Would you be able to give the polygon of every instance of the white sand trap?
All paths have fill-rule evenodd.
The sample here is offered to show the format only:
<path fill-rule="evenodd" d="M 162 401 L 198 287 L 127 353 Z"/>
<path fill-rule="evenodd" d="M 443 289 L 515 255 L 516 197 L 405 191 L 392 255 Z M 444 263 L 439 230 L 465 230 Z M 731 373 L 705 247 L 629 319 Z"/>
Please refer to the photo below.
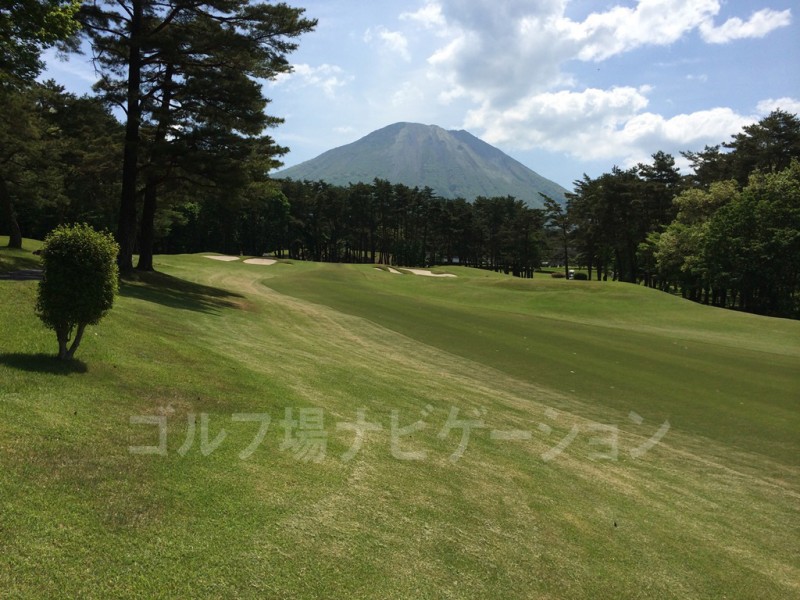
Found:
<path fill-rule="evenodd" d="M 396 274 L 402 274 L 403 273 L 391 267 L 386 267 L 386 269 L 378 267 L 373 267 L 377 270 L 384 271 L 388 271 L 389 273 Z"/>
<path fill-rule="evenodd" d="M 208 255 L 203 257 L 207 258 L 220 261 L 238 261 L 240 257 L 233 256 L 217 255 L 211 256 L 213 255 Z"/>
<path fill-rule="evenodd" d="M 271 265 L 276 263 L 277 261 L 273 259 L 259 258 L 252 258 L 242 261 L 246 264 L 265 265 Z"/>
<path fill-rule="evenodd" d="M 443 273 L 437 274 L 431 272 L 431 270 L 406 268 L 406 270 L 416 275 L 432 277 L 456 277 L 456 275 L 447 273 Z"/>

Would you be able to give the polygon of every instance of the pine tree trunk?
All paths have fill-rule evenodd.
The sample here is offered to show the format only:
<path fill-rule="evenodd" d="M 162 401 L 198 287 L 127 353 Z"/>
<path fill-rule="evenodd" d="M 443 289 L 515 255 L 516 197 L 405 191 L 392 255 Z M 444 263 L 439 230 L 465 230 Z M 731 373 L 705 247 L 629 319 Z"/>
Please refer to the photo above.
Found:
<path fill-rule="evenodd" d="M 155 176 L 150 175 L 147 180 L 144 192 L 144 199 L 140 229 L 140 250 L 138 262 L 136 267 L 138 271 L 153 271 L 154 221 L 157 205 L 157 184 Z"/>
<path fill-rule="evenodd" d="M 166 138 L 169 127 L 169 107 L 172 96 L 172 89 L 173 65 L 168 63 L 164 76 L 162 101 L 158 111 L 158 123 L 153 141 L 153 151 L 150 158 L 150 168 L 145 187 L 140 233 L 140 254 L 137 269 L 141 271 L 153 271 L 153 249 L 155 238 L 155 230 L 154 223 L 157 206 L 158 176 L 156 171 L 159 167 L 159 151 Z"/>
<path fill-rule="evenodd" d="M 8 223 L 9 231 L 9 241 L 8 248 L 22 249 L 22 234 L 18 223 L 10 194 L 5 180 L 0 176 L 0 209 L 4 220 Z"/>
<path fill-rule="evenodd" d="M 126 104 L 127 116 L 123 157 L 122 186 L 117 238 L 120 248 L 118 263 L 121 272 L 130 273 L 133 269 L 133 257 L 136 233 L 136 189 L 138 169 L 139 135 L 141 114 L 140 99 L 141 71 L 141 39 L 143 19 L 143 0 L 134 0 L 132 4 L 131 25 L 129 49 L 127 95 Z"/>

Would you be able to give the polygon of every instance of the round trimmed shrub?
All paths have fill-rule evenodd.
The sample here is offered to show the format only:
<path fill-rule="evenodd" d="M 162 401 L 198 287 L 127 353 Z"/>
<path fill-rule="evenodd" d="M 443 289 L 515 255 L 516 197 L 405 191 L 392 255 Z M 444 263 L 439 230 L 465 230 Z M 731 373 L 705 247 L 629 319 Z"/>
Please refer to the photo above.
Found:
<path fill-rule="evenodd" d="M 97 324 L 112 307 L 118 288 L 118 271 L 116 260 L 119 248 L 111 234 L 98 232 L 86 224 L 59 226 L 46 237 L 42 251 L 43 277 L 39 285 L 36 309 L 38 315 L 47 327 L 56 331 L 59 348 L 58 356 L 62 359 L 71 359 L 79 346 L 86 326 Z"/>

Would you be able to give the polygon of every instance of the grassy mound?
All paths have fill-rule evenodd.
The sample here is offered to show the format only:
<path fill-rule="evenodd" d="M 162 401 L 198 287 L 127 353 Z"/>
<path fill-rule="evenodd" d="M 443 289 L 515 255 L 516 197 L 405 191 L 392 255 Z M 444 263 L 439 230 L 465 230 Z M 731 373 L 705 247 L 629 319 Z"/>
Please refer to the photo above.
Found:
<path fill-rule="evenodd" d="M 710 309 L 632 285 L 539 279 L 525 281 L 467 269 L 452 269 L 457 278 L 398 277 L 366 265 L 275 264 L 262 269 L 190 256 L 158 257 L 159 272 L 124 283 L 116 308 L 84 341 L 79 361 L 66 367 L 50 358 L 56 341 L 32 313 L 36 282 L 0 281 L 0 491 L 0 589 L 9 596 L 36 597 L 320 597 L 785 598 L 800 595 L 800 508 L 799 323 Z M 141 454 L 142 447 L 159 450 L 159 422 L 167 428 L 163 453 Z M 0 260 L 37 261 L 34 256 L 2 250 Z"/>

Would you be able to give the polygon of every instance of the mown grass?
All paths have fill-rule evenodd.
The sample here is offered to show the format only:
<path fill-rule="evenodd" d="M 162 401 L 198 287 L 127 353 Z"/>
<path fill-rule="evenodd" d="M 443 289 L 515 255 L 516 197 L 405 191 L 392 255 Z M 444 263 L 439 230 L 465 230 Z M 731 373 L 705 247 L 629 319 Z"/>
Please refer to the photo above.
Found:
<path fill-rule="evenodd" d="M 473 598 L 787 598 L 800 594 L 800 486 L 798 458 L 799 324 L 709 309 L 634 286 L 537 279 L 528 282 L 466 269 L 445 269 L 459 278 L 441 279 L 392 274 L 366 266 L 220 263 L 197 256 L 157 257 L 159 273 L 124 282 L 115 310 L 90 332 L 72 367 L 51 360 L 56 341 L 32 313 L 36 282 L 0 281 L 0 592 L 8 597 L 68 597 Z M 281 447 L 285 409 L 322 408 L 328 448 L 322 462 L 304 461 Z M 167 455 L 130 454 L 129 447 L 158 443 L 156 426 L 131 424 L 134 416 L 166 416 Z M 482 420 L 485 427 L 473 430 L 463 456 L 453 461 L 462 431 L 440 435 L 454 406 L 460 419 Z M 355 435 L 336 423 L 353 423 L 362 407 L 367 421 L 379 424 L 352 460 L 342 461 Z M 421 420 L 427 427 L 398 440 L 395 452 L 428 452 L 424 460 L 402 460 L 392 456 L 391 411 L 402 428 Z M 238 456 L 252 441 L 259 423 L 232 419 L 242 413 L 268 414 L 272 419 L 264 441 L 248 459 Z M 203 454 L 198 426 L 202 412 L 209 418 L 209 441 L 224 429 L 227 435 L 216 450 Z M 631 456 L 667 419 L 671 427 L 661 442 L 642 456 Z M 181 455 L 191 413 L 198 421 L 197 440 Z M 608 432 L 599 425 L 618 427 L 618 457 L 611 461 Z M 490 431 L 530 432 L 527 440 L 493 440 Z M 552 449 L 575 430 L 575 439 L 556 457 Z"/>
<path fill-rule="evenodd" d="M 0 247 L 4 248 L 0 254 L 0 274 L 3 274 L 20 270 L 39 268 L 40 262 L 37 256 L 33 255 L 32 252 L 41 248 L 42 244 L 40 241 L 27 239 L 24 240 L 23 249 L 20 250 L 8 248 L 8 236 L 0 236 Z"/>

